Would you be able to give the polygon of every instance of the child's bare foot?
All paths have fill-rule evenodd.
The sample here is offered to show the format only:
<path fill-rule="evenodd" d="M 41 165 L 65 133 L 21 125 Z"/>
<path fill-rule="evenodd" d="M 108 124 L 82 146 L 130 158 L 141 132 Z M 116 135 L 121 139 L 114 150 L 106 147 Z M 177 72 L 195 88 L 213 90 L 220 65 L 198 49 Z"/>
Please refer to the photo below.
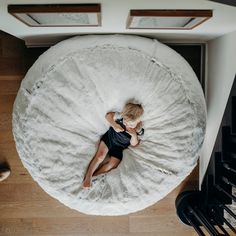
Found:
<path fill-rule="evenodd" d="M 84 179 L 83 184 L 82 182 L 82 187 L 85 188 L 90 188 L 91 186 L 91 179 Z"/>

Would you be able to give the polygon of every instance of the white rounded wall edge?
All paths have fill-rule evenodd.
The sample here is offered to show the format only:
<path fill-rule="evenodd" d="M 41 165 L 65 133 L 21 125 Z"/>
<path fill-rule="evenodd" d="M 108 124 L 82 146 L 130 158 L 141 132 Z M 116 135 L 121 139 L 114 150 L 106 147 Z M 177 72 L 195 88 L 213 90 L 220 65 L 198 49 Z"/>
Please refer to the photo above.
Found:
<path fill-rule="evenodd" d="M 236 8 L 230 6 L 224 5 L 210 1 L 202 0 L 147 0 L 100 0 L 101 6 L 102 23 L 101 27 L 30 27 L 21 22 L 8 13 L 7 6 L 11 4 L 64 4 L 69 2 L 62 0 L 2 0 L 0 3 L 0 29 L 19 38 L 24 40 L 28 46 L 47 45 L 51 45 L 68 37 L 80 34 L 105 34 L 112 33 L 135 34 L 141 34 L 145 35 L 150 34 L 155 35 L 161 40 L 188 40 L 192 41 L 196 40 L 207 41 L 236 30 Z M 130 9 L 213 9 L 213 17 L 202 24 L 191 30 L 159 30 L 127 29 L 126 24 Z M 94 0 L 84 0 L 83 3 L 94 3 Z M 76 0 L 70 0 L 69 4 L 78 3 Z"/>
<path fill-rule="evenodd" d="M 225 35 L 213 40 L 209 41 L 207 47 L 207 62 L 208 68 L 206 80 L 206 92 L 207 114 L 207 118 L 206 133 L 204 141 L 200 159 L 199 174 L 199 186 L 200 188 L 210 160 L 216 139 L 223 116 L 224 112 L 228 99 L 234 80 L 236 72 L 235 64 L 236 58 L 236 31 L 229 34 Z"/>

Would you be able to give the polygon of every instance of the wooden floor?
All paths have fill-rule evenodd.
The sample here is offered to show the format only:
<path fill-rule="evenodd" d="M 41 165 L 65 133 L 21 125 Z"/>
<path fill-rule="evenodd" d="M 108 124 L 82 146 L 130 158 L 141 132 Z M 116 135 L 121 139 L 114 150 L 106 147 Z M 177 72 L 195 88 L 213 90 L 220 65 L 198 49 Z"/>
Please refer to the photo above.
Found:
<path fill-rule="evenodd" d="M 0 183 L 0 235 L 17 235 L 21 236 L 32 235 L 57 235 L 106 236 L 110 235 L 117 236 L 159 236 L 186 236 L 197 235 L 191 228 L 184 225 L 178 220 L 175 211 L 175 199 L 179 192 L 186 188 L 197 189 L 198 183 L 198 174 L 197 167 L 185 181 L 162 200 L 158 202 L 154 205 L 142 211 L 128 215 L 116 217 L 99 217 L 86 215 L 70 209 L 48 195 L 33 180 L 22 164 L 16 150 L 12 134 L 12 107 L 22 79 L 28 68 L 36 58 L 44 49 L 32 50 L 26 49 L 22 41 L 6 34 L 0 32 L 0 161 L 8 163 L 12 172 L 9 178 L 5 181 Z"/>

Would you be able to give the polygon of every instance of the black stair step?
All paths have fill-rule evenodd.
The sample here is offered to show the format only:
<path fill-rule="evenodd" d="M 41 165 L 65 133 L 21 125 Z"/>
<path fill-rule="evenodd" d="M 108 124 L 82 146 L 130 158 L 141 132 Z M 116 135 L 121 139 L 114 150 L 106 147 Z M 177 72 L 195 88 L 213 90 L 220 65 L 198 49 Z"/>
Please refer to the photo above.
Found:
<path fill-rule="evenodd" d="M 231 161 L 236 160 L 236 152 L 230 152 L 226 154 L 229 156 L 229 157 Z"/>
<path fill-rule="evenodd" d="M 228 126 L 223 126 L 222 129 L 222 154 L 223 152 L 222 158 L 223 160 L 226 156 L 225 153 L 226 153 L 232 148 L 230 148 L 231 146 L 228 140 L 228 139 L 231 134 L 231 128 Z"/>
<path fill-rule="evenodd" d="M 229 146 L 229 152 L 236 153 L 236 143 L 231 142 Z"/>
<path fill-rule="evenodd" d="M 229 185 L 231 185 L 231 186 L 236 188 L 236 184 L 234 180 L 232 178 L 232 180 L 227 177 L 223 176 L 222 179 L 223 182 Z"/>
<path fill-rule="evenodd" d="M 223 162 L 224 162 L 222 158 L 222 153 L 220 152 L 215 152 L 214 155 L 215 160 L 214 165 L 215 167 L 214 168 L 217 166 L 215 165 L 219 163 L 220 166 Z"/>
<path fill-rule="evenodd" d="M 220 200 L 221 198 L 221 202 L 226 205 L 232 204 L 232 199 L 234 199 L 235 201 L 236 197 L 233 195 L 232 194 L 232 186 L 225 183 L 221 184 L 218 184 L 214 185 L 215 191 L 214 190 L 215 196 L 219 197 Z"/>
<path fill-rule="evenodd" d="M 223 163 L 223 167 L 227 170 L 235 174 L 236 174 L 236 170 L 231 167 L 228 163 Z"/>
<path fill-rule="evenodd" d="M 236 145 L 236 136 L 234 135 L 230 135 L 228 138 L 231 143 Z"/>
<path fill-rule="evenodd" d="M 222 163 L 230 163 L 231 167 L 235 168 L 236 170 L 236 150 L 231 150 L 233 149 L 229 150 L 226 152 L 225 150 L 224 155 L 224 157 L 220 159 Z"/>
<path fill-rule="evenodd" d="M 229 126 L 223 126 L 222 129 L 222 138 L 227 137 L 230 135 L 231 135 L 231 127 Z"/>
<path fill-rule="evenodd" d="M 222 160 L 223 162 L 227 162 L 231 160 L 229 159 L 232 158 L 227 154 L 231 152 L 236 153 L 236 135 L 232 135 L 231 132 L 231 127 L 227 126 L 223 126 L 225 127 L 222 127 Z"/>
<path fill-rule="evenodd" d="M 231 163 L 225 162 L 223 158 L 222 157 L 222 153 L 218 152 L 215 152 L 215 166 L 213 175 L 212 175 L 214 186 L 211 185 L 207 186 L 208 192 L 208 200 L 210 203 L 210 199 L 214 199 L 217 194 L 221 200 L 222 198 L 225 205 L 226 204 L 231 204 L 231 199 L 224 193 L 226 192 L 229 194 L 233 193 L 232 192 L 232 185 L 230 185 L 224 182 L 222 179 L 223 176 L 227 178 L 229 175 L 230 179 L 228 180 L 231 180 L 231 175 L 225 172 L 229 169 L 225 167 L 229 167 L 231 167 Z M 219 188 L 222 187 L 223 189 L 223 191 L 219 191 Z M 219 186 L 218 188 L 215 188 L 216 185 Z M 225 165 L 227 163 L 229 164 L 226 166 Z"/>
<path fill-rule="evenodd" d="M 232 99 L 232 133 L 236 133 L 236 96 L 233 96 Z"/>

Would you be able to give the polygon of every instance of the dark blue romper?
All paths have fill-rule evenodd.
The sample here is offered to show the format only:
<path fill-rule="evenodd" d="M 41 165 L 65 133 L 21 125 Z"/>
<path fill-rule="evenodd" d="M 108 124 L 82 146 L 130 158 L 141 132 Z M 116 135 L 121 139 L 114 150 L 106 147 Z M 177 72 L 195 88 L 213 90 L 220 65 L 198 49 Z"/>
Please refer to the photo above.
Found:
<path fill-rule="evenodd" d="M 130 134 L 126 132 L 126 128 L 124 124 L 123 123 L 123 118 L 119 119 L 117 119 L 116 122 L 117 123 L 125 130 L 121 132 L 116 132 L 111 126 L 109 129 L 101 138 L 102 142 L 103 140 L 104 142 L 108 148 L 108 154 L 121 160 L 122 160 L 123 156 L 123 150 L 127 148 L 130 144 L 131 136 Z M 144 133 L 144 129 L 140 129 L 142 130 L 138 133 L 136 134 L 141 135 Z"/>

